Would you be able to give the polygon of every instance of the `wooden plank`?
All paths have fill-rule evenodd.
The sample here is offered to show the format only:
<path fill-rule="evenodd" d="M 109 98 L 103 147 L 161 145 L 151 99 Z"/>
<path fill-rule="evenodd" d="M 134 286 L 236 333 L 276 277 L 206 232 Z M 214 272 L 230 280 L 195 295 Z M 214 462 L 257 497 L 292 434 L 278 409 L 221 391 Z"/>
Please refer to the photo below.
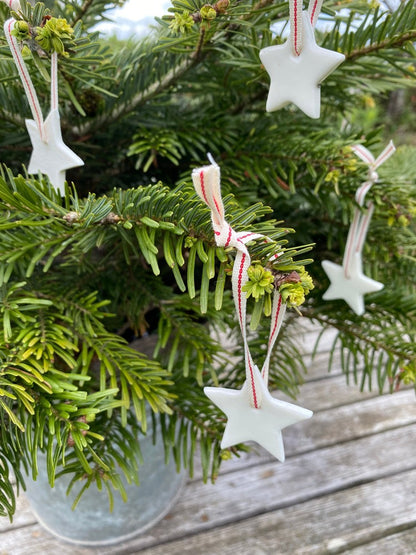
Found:
<path fill-rule="evenodd" d="M 171 514 L 159 526 L 152 530 L 151 535 L 145 534 L 122 547 L 137 549 L 167 541 L 171 539 L 226 525 L 232 522 L 300 503 L 360 484 L 414 468 L 416 464 L 416 442 L 409 442 L 409 435 L 416 433 L 416 425 L 384 433 L 298 456 L 290 460 L 287 465 L 270 463 L 221 476 L 216 485 L 207 485 L 202 488 L 197 484 L 190 484 Z"/>
<path fill-rule="evenodd" d="M 319 384 L 321 388 L 308 390 L 305 385 L 299 398 L 299 404 L 315 411 L 314 416 L 300 425 L 288 427 L 283 433 L 286 457 L 292 457 L 301 453 L 347 441 L 416 422 L 416 410 L 415 395 L 413 390 L 403 390 L 392 395 L 374 396 L 368 395 L 367 399 L 358 390 L 347 392 L 342 388 L 342 393 L 337 394 L 336 386 L 341 387 L 340 383 L 329 385 L 329 379 Z M 253 451 L 243 455 L 238 459 L 223 462 L 221 469 L 221 475 L 238 469 L 274 460 L 273 457 L 261 448 L 257 448 Z M 333 404 L 334 400 L 341 398 L 346 402 L 348 394 L 357 402 L 319 411 L 319 404 L 324 406 Z M 199 478 L 203 474 L 196 464 L 195 476 Z"/>
<path fill-rule="evenodd" d="M 334 353 L 331 371 L 328 370 L 328 365 L 330 356 L 330 352 L 322 352 L 318 353 L 312 358 L 309 356 L 305 356 L 304 360 L 306 368 L 306 374 L 304 374 L 304 382 L 314 381 L 320 379 L 342 374 L 340 353 L 338 351 Z"/>
<path fill-rule="evenodd" d="M 17 530 L 12 530 L 0 535 L 0 555 L 95 555 L 102 554 L 100 550 L 85 548 L 60 541 L 49 534 L 39 525 L 37 524 L 32 526 L 21 528 Z M 115 548 L 114 555 L 118 553 Z"/>
<path fill-rule="evenodd" d="M 284 432 L 285 449 L 289 460 L 297 455 L 339 443 L 343 443 L 358 437 L 364 437 L 390 429 L 416 422 L 416 408 L 413 391 L 403 391 L 391 396 L 378 397 L 351 405 L 339 407 L 337 409 L 318 412 L 313 419 L 304 422 L 300 425 L 287 428 Z M 253 453 L 244 460 L 226 461 L 221 470 L 221 476 L 230 473 L 242 472 L 246 469 L 267 463 L 272 468 L 281 466 L 267 453 L 259 449 L 260 456 Z M 18 500 L 19 506 L 14 527 L 32 525 L 35 520 L 25 499 L 22 495 Z M 0 532 L 9 529 L 10 525 L 5 518 L 0 523 Z M 206 486 L 196 482 L 195 488 L 200 489 L 202 497 Z M 291 459 L 284 466 L 291 465 Z"/>
<path fill-rule="evenodd" d="M 251 518 L 246 520 L 141 551 L 142 555 L 178 555 L 196 553 L 200 555 L 268 554 L 272 555 L 285 554 L 320 554 L 339 553 L 347 551 L 352 555 L 402 555 L 415 553 L 416 523 L 416 498 L 413 488 L 408 485 L 416 482 L 416 469 L 398 475 L 282 509 Z M 394 533 L 404 528 L 408 528 L 404 533 Z"/>
<path fill-rule="evenodd" d="M 16 504 L 17 508 L 12 523 L 6 518 L 0 518 L 0 549 L 1 547 L 1 540 L 2 536 L 1 534 L 7 531 L 34 524 L 36 520 L 32 512 L 28 501 L 23 493 L 18 496 Z M 2 555 L 1 550 L 0 555 Z"/>
<path fill-rule="evenodd" d="M 273 393 L 274 397 L 293 403 L 307 407 L 314 411 L 327 410 L 339 406 L 379 396 L 378 392 L 365 390 L 361 392 L 359 385 L 353 383 L 347 384 L 346 379 L 344 375 L 331 376 L 321 380 L 309 381 L 301 386 L 299 394 L 295 400 L 278 391 Z"/>
<path fill-rule="evenodd" d="M 292 333 L 299 336 L 302 343 L 302 352 L 306 355 L 312 353 L 316 348 L 317 352 L 322 352 L 330 350 L 338 332 L 335 328 L 327 328 L 322 334 L 322 328 L 320 325 L 313 323 L 307 318 L 300 318 L 298 324 L 292 327 Z M 316 346 L 316 342 L 319 337 L 319 343 L 317 349 Z"/>
<path fill-rule="evenodd" d="M 307 502 L 313 499 L 351 488 L 364 483 L 393 476 L 398 473 L 413 469 L 416 465 L 416 442 L 409 441 L 409 437 L 416 432 L 416 425 L 412 425 L 315 451 L 306 453 L 292 458 L 283 465 L 277 462 L 267 463 L 220 476 L 216 485 L 192 483 L 184 490 L 182 497 L 171 512 L 158 526 L 138 537 L 117 547 L 117 552 L 100 547 L 100 554 L 131 552 L 230 524 L 235 521 L 244 520 L 293 505 Z M 30 539 L 28 528 L 21 528 L 18 533 L 25 532 L 26 553 L 39 551 L 38 544 L 42 553 L 53 553 L 43 536 L 41 545 L 38 538 Z M 0 535 L 0 544 L 4 550 L 12 550 L 16 544 L 16 531 L 10 531 Z M 55 540 L 51 540 L 51 549 L 55 549 Z M 20 555 L 21 551 L 12 551 L 14 555 Z M 32 530 L 39 532 L 39 528 L 35 526 Z M 19 544 L 23 543 L 20 535 Z"/>
<path fill-rule="evenodd" d="M 414 525 L 408 529 L 401 531 L 380 539 L 369 544 L 364 545 L 348 551 L 349 555 L 414 555 L 416 551 L 416 526 Z M 403 505 L 402 510 L 406 512 L 411 508 Z"/>
<path fill-rule="evenodd" d="M 342 443 L 406 425 L 416 424 L 416 409 L 415 396 L 413 390 L 407 390 L 391 395 L 385 395 L 367 399 L 361 402 L 341 406 L 335 409 L 317 412 L 312 419 L 303 422 L 302 425 L 290 427 L 283 431 L 286 454 L 289 458 L 302 453 Z"/>

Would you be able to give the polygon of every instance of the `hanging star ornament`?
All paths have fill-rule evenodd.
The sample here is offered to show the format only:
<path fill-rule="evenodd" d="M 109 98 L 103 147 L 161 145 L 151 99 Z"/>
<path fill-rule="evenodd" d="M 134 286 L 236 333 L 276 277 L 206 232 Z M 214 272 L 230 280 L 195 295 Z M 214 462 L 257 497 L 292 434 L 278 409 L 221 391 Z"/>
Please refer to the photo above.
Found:
<path fill-rule="evenodd" d="M 63 142 L 58 109 L 51 110 L 43 125 L 44 134 L 46 138 L 44 142 L 41 137 L 39 128 L 35 121 L 27 119 L 26 124 L 33 148 L 28 170 L 30 174 L 42 173 L 47 175 L 53 186 L 63 195 L 65 192 L 65 171 L 71 168 L 84 165 L 83 160 L 77 155 Z"/>
<path fill-rule="evenodd" d="M 312 411 L 284 401 L 278 400 L 272 397 L 256 365 L 252 375 L 262 399 L 260 408 L 251 408 L 249 387 L 246 381 L 241 390 L 212 387 L 205 387 L 204 392 L 214 404 L 224 412 L 228 418 L 221 444 L 222 449 L 248 441 L 255 441 L 283 463 L 285 459 L 283 440 L 281 431 L 288 426 L 309 418 L 313 415 Z"/>
<path fill-rule="evenodd" d="M 361 252 L 353 253 L 349 267 L 349 277 L 347 277 L 344 265 L 341 266 L 325 259 L 322 263 L 323 268 L 331 282 L 330 286 L 323 296 L 323 300 L 329 300 L 340 299 L 344 300 L 357 315 L 361 315 L 365 312 L 364 299 L 364 294 L 380 291 L 384 286 L 383 284 L 365 276 L 362 270 L 362 265 Z"/>
<path fill-rule="evenodd" d="M 346 57 L 342 54 L 319 47 L 316 43 L 313 29 L 308 15 L 305 10 L 302 15 L 304 35 L 303 48 L 298 56 L 293 54 L 291 44 L 288 39 L 283 45 L 276 45 L 265 48 L 260 51 L 260 59 L 271 79 L 271 83 L 266 106 L 266 111 L 271 112 L 279 109 L 290 103 L 294 104 L 310 117 L 315 119 L 320 117 L 320 83 L 341 64 Z"/>

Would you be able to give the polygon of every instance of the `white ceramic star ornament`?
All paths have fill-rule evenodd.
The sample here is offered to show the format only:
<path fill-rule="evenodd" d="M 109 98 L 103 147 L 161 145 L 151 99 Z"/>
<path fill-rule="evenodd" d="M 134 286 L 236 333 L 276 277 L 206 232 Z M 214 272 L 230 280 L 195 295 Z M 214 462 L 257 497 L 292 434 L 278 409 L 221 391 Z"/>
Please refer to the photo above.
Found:
<path fill-rule="evenodd" d="M 221 445 L 222 449 L 247 441 L 254 441 L 261 445 L 282 462 L 285 457 L 281 430 L 288 426 L 312 416 L 312 412 L 292 404 L 274 399 L 270 394 L 267 387 L 270 356 L 283 320 L 286 308 L 279 293 L 275 290 L 273 302 L 270 331 L 267 352 L 261 373 L 253 362 L 248 344 L 246 328 L 246 316 L 247 298 L 242 289 L 248 279 L 247 270 L 251 263 L 250 254 L 245 244 L 257 238 L 268 241 L 268 238 L 258 234 L 242 232 L 236 233 L 225 220 L 223 204 L 220 191 L 220 169 L 213 161 L 213 165 L 194 170 L 192 176 L 195 189 L 202 200 L 210 207 L 216 242 L 218 246 L 233 247 L 237 250 L 234 262 L 232 280 L 233 295 L 243 340 L 243 346 L 246 370 L 246 380 L 242 390 L 210 387 L 204 389 L 206 394 L 226 415 L 228 419 Z M 271 259 L 277 258 L 277 253 Z"/>
<path fill-rule="evenodd" d="M 320 85 L 324 79 L 338 67 L 346 59 L 343 54 L 319 47 L 316 43 L 314 33 L 308 13 L 304 11 L 302 19 L 304 36 L 302 49 L 297 56 L 293 51 L 291 41 L 287 40 L 284 44 L 267 47 L 260 51 L 260 59 L 271 79 L 270 87 L 266 105 L 266 111 L 270 112 L 280 109 L 290 103 L 294 104 L 310 117 L 315 119 L 320 117 Z"/>
<path fill-rule="evenodd" d="M 365 212 L 362 211 L 366 194 L 378 179 L 377 168 L 394 153 L 395 147 L 391 141 L 377 159 L 362 145 L 358 145 L 352 148 L 358 156 L 369 165 L 368 180 L 361 185 L 355 196 L 357 203 L 360 207 L 355 209 L 354 217 L 349 230 L 342 265 L 326 260 L 321 263 L 330 281 L 330 286 L 324 294 L 322 299 L 326 300 L 343 299 L 357 315 L 362 315 L 365 311 L 364 294 L 380 291 L 385 285 L 364 275 L 362 268 L 362 251 L 368 229 L 374 209 L 373 203 L 369 203 Z"/>
<path fill-rule="evenodd" d="M 330 281 L 330 286 L 324 294 L 322 299 L 329 300 L 340 299 L 344 300 L 357 315 L 361 315 L 365 312 L 364 299 L 364 295 L 370 293 L 380 291 L 385 285 L 364 275 L 362 268 L 362 263 L 361 252 L 356 252 L 352 255 L 348 277 L 346 274 L 344 265 L 339 265 L 327 260 L 322 262 L 322 266 Z"/>
<path fill-rule="evenodd" d="M 83 160 L 77 155 L 63 142 L 61 129 L 59 111 L 56 109 L 51 111 L 43 124 L 44 139 L 41 137 L 39 128 L 34 120 L 26 120 L 26 124 L 32 145 L 33 149 L 28 168 L 28 173 L 33 174 L 41 173 L 46 174 L 54 187 L 64 196 L 65 189 L 66 170 L 83 165 Z"/>
<path fill-rule="evenodd" d="M 5 22 L 5 34 L 27 97 L 33 117 L 33 119 L 27 119 L 26 124 L 33 149 L 28 168 L 28 172 L 32 174 L 41 173 L 47 175 L 53 186 L 64 196 L 65 190 L 65 170 L 83 165 L 82 159 L 78 156 L 63 142 L 58 107 L 58 88 L 57 53 L 53 52 L 51 56 L 51 109 L 45 121 L 44 119 L 37 94 L 25 63 L 17 40 L 12 34 L 16 20 L 12 18 Z M 15 2 L 13 6 L 16 10 Z"/>
<path fill-rule="evenodd" d="M 256 385 L 262 396 L 262 402 L 259 408 L 250 407 L 250 389 L 247 381 L 241 390 L 212 387 L 205 387 L 204 391 L 214 404 L 220 408 L 227 416 L 227 422 L 221 444 L 222 449 L 241 443 L 249 441 L 254 441 L 263 447 L 279 460 L 284 463 L 285 457 L 282 430 L 288 426 L 309 418 L 314 414 L 310 410 L 273 398 L 270 393 L 256 365 L 253 370 L 253 375 Z"/>

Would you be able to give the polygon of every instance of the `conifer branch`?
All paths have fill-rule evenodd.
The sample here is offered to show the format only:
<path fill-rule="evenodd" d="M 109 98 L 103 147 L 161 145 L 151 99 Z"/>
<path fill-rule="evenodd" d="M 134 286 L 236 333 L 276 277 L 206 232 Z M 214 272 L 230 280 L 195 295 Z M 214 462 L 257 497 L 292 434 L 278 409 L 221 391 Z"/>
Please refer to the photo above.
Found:
<path fill-rule="evenodd" d="M 77 136 L 83 136 L 98 128 L 102 127 L 102 125 L 112 123 L 127 115 L 159 94 L 170 87 L 174 82 L 183 76 L 200 61 L 200 51 L 196 50 L 193 55 L 169 71 L 167 73 L 160 82 L 155 82 L 143 91 L 139 92 L 132 98 L 115 106 L 111 112 L 95 119 L 77 128 L 72 129 Z"/>
<path fill-rule="evenodd" d="M 24 127 L 25 125 L 25 118 L 16 113 L 12 113 L 6 110 L 2 109 L 1 112 L 1 119 L 2 119 L 18 127 Z"/>
<path fill-rule="evenodd" d="M 367 333 L 365 327 L 361 328 L 359 326 L 355 327 L 330 317 L 327 318 L 316 313 L 309 313 L 307 309 L 302 312 L 304 316 L 308 316 L 315 320 L 324 326 L 329 326 L 356 339 L 359 342 L 363 342 L 374 350 L 378 351 L 383 350 L 388 351 L 388 353 L 400 359 L 406 359 L 407 355 L 402 351 L 375 339 Z"/>
<path fill-rule="evenodd" d="M 78 13 L 74 19 L 74 20 L 71 25 L 74 25 L 83 18 L 92 4 L 94 0 L 84 0 L 84 2 L 80 8 Z"/>
<path fill-rule="evenodd" d="M 385 39 L 385 40 L 375 44 L 372 44 L 363 48 L 357 49 L 346 55 L 346 59 L 350 61 L 372 54 L 376 52 L 381 51 L 387 48 L 399 48 L 403 46 L 406 42 L 411 42 L 416 40 L 416 30 L 412 30 L 398 37 Z"/>

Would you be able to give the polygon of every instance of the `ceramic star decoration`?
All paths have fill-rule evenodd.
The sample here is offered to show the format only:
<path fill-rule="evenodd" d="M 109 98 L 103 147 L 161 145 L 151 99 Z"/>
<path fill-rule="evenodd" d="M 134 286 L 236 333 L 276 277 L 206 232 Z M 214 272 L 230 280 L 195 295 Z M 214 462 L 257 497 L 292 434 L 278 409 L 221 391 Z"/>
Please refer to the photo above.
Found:
<path fill-rule="evenodd" d="M 25 121 L 33 149 L 27 172 L 34 174 L 41 173 L 47 175 L 53 186 L 64 196 L 65 190 L 65 170 L 83 165 L 82 159 L 78 156 L 63 142 L 58 107 L 58 56 L 56 52 L 51 53 L 51 109 L 48 116 L 44 121 L 38 97 L 31 78 L 25 63 L 17 39 L 12 35 L 16 20 L 11 18 L 5 22 L 4 28 L 7 40 L 27 97 L 33 118 Z M 10 7 L 16 9 L 15 4 L 9 1 Z"/>
<path fill-rule="evenodd" d="M 290 103 L 294 104 L 310 117 L 315 119 L 320 117 L 320 85 L 324 79 L 338 67 L 346 59 L 343 54 L 319 47 L 316 43 L 312 26 L 307 12 L 305 11 L 302 18 L 304 35 L 302 49 L 299 55 L 294 54 L 289 39 L 282 45 L 276 45 L 265 48 L 260 51 L 260 59 L 270 77 L 271 81 L 266 107 L 266 111 L 270 112 L 280 109 Z"/>
<path fill-rule="evenodd" d="M 66 170 L 75 167 L 83 165 L 84 163 L 81 158 L 74 153 L 68 146 L 64 144 L 62 137 L 59 112 L 56 108 L 50 112 L 43 125 L 45 139 L 42 140 L 38 126 L 34 120 L 26 120 L 26 124 L 32 145 L 33 149 L 28 168 L 28 173 L 33 174 L 41 173 L 47 175 L 50 181 L 63 196 L 65 192 L 65 182 Z"/>
<path fill-rule="evenodd" d="M 282 430 L 288 426 L 309 418 L 313 415 L 312 411 L 287 402 L 276 399 L 272 397 L 257 367 L 254 367 L 253 374 L 256 384 L 262 395 L 262 402 L 259 408 L 250 407 L 249 386 L 246 382 L 241 390 L 212 387 L 205 387 L 204 391 L 214 404 L 220 408 L 227 416 L 227 422 L 221 444 L 222 449 L 248 441 L 255 441 L 283 463 L 285 458 Z"/>
<path fill-rule="evenodd" d="M 267 388 L 270 357 L 284 317 L 286 306 L 282 301 L 281 295 L 275 289 L 272 310 L 269 339 L 266 356 L 261 373 L 253 362 L 248 344 L 246 328 L 246 317 L 247 299 L 243 289 L 248 280 L 247 270 L 251 263 L 250 254 L 245 244 L 259 238 L 266 242 L 270 239 L 262 235 L 250 232 L 235 232 L 226 221 L 224 217 L 224 208 L 220 191 L 220 172 L 217 164 L 194 170 L 192 176 L 195 189 L 199 196 L 210 208 L 216 242 L 218 246 L 233 247 L 237 251 L 234 262 L 232 278 L 232 285 L 234 301 L 242 335 L 246 372 L 246 382 L 241 390 L 210 387 L 204 389 L 205 394 L 225 413 L 228 419 L 221 445 L 222 449 L 247 441 L 254 441 L 261 445 L 282 462 L 285 457 L 281 430 L 288 426 L 312 416 L 312 411 L 273 398 Z M 279 256 L 275 254 L 271 257 L 272 261 Z"/>
<path fill-rule="evenodd" d="M 327 300 L 340 299 L 344 300 L 357 315 L 361 315 L 365 312 L 364 299 L 364 294 L 380 291 L 384 286 L 383 284 L 365 276 L 362 270 L 362 264 L 361 253 L 358 252 L 352 255 L 351 262 L 349 269 L 349 277 L 346 276 L 345 267 L 326 260 L 321 263 L 330 281 L 330 286 L 324 294 L 322 299 Z"/>

